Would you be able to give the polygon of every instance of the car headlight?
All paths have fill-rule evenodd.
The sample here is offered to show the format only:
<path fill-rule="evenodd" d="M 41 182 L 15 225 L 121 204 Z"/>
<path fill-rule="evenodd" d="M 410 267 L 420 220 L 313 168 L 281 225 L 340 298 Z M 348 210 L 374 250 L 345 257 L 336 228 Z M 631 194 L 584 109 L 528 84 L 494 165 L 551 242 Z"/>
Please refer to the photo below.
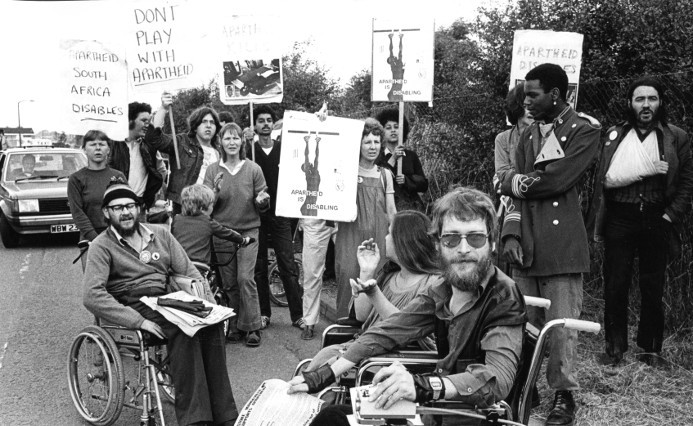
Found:
<path fill-rule="evenodd" d="M 24 200 L 18 200 L 19 213 L 39 212 L 39 204 L 38 199 L 26 199 Z"/>

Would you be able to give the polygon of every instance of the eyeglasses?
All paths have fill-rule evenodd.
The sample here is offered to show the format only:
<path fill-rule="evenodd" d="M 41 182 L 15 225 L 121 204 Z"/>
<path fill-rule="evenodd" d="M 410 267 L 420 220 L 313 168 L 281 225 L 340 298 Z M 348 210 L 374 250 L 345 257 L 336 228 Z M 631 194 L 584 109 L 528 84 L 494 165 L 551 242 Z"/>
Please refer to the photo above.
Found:
<path fill-rule="evenodd" d="M 439 239 L 442 245 L 448 248 L 455 248 L 461 243 L 462 239 L 466 240 L 467 244 L 473 248 L 477 249 L 483 247 L 487 242 L 488 238 L 488 234 L 482 233 L 473 233 L 465 234 L 452 233 L 441 235 Z"/>
<path fill-rule="evenodd" d="M 128 209 L 126 210 L 132 211 L 139 206 L 137 203 L 130 203 L 128 204 L 108 206 L 106 207 L 114 212 L 119 213 L 123 212 L 123 210 Z"/>

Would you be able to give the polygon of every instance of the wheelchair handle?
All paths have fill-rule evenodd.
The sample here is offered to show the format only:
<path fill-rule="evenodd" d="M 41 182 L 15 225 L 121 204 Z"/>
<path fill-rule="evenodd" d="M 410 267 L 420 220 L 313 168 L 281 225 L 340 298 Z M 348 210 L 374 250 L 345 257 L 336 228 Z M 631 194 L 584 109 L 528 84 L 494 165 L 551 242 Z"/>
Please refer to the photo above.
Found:
<path fill-rule="evenodd" d="M 566 318 L 562 321 L 565 321 L 564 326 L 566 328 L 572 329 L 585 332 L 590 332 L 596 334 L 601 330 L 601 325 L 595 322 L 575 319 Z"/>
<path fill-rule="evenodd" d="M 524 296 L 524 300 L 526 305 L 529 306 L 537 307 L 547 309 L 549 309 L 551 305 L 551 301 L 548 299 L 538 297 L 528 296 Z"/>

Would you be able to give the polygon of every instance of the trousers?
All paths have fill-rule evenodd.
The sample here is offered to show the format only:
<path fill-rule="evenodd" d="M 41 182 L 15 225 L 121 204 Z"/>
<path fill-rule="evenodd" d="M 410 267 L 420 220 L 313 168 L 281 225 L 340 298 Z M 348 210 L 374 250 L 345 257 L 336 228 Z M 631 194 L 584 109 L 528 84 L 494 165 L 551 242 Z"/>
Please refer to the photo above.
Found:
<path fill-rule="evenodd" d="M 306 325 L 316 325 L 319 321 L 319 313 L 321 300 L 322 280 L 323 274 L 325 270 L 325 264 L 326 256 L 330 239 L 334 231 L 334 227 L 327 227 L 324 220 L 314 219 L 303 219 L 303 253 L 302 262 L 304 275 L 303 290 L 303 315 Z"/>
<path fill-rule="evenodd" d="M 225 343 L 221 324 L 206 327 L 198 331 L 194 337 L 189 337 L 176 326 L 168 321 L 160 314 L 139 301 L 127 304 L 147 319 L 156 323 L 162 328 L 168 341 L 167 348 L 170 359 L 171 375 L 175 389 L 175 411 L 178 425 L 187 425 L 202 422 L 211 422 L 218 424 L 231 421 L 239 417 L 232 391 L 226 366 Z"/>
<path fill-rule="evenodd" d="M 605 225 L 604 292 L 605 304 L 604 317 L 607 355 L 622 354 L 628 350 L 628 314 L 629 294 L 633 273 L 633 264 L 637 252 L 639 260 L 639 285 L 641 296 L 640 320 L 638 325 L 637 344 L 647 352 L 661 352 L 664 328 L 664 312 L 662 302 L 667 261 L 668 240 L 673 232 L 672 225 L 662 217 L 664 212 L 664 205 L 646 205 L 608 201 Z"/>
<path fill-rule="evenodd" d="M 261 216 L 261 226 L 259 236 L 259 246 L 255 268 L 255 280 L 257 284 L 261 315 L 271 317 L 270 292 L 268 270 L 268 250 L 270 237 L 279 267 L 279 274 L 286 294 L 291 320 L 293 322 L 297 321 L 303 317 L 302 296 L 302 290 L 298 282 L 298 271 L 294 261 L 292 234 L 290 219 L 267 214 Z"/>
<path fill-rule="evenodd" d="M 230 318 L 229 325 L 231 331 L 241 330 L 246 332 L 259 330 L 261 326 L 260 312 L 258 298 L 258 291 L 254 276 L 254 270 L 258 247 L 258 228 L 241 232 L 242 237 L 252 237 L 257 241 L 236 251 L 235 243 L 214 237 L 214 245 L 217 261 L 222 264 L 220 268 L 222 283 L 222 287 L 229 298 L 230 306 L 237 314 Z M 235 253 L 235 257 L 228 265 L 224 265 Z"/>
<path fill-rule="evenodd" d="M 523 295 L 546 298 L 551 301 L 550 309 L 546 311 L 540 308 L 532 307 L 527 307 L 528 321 L 541 330 L 545 323 L 554 319 L 570 318 L 579 319 L 581 313 L 583 298 L 583 282 L 581 274 L 569 274 L 541 277 L 526 277 L 518 270 L 513 276 Z M 549 358 L 546 372 L 549 386 L 555 390 L 579 390 L 576 374 L 577 346 L 578 336 L 577 331 L 564 328 L 555 328 L 551 331 L 549 346 Z"/>

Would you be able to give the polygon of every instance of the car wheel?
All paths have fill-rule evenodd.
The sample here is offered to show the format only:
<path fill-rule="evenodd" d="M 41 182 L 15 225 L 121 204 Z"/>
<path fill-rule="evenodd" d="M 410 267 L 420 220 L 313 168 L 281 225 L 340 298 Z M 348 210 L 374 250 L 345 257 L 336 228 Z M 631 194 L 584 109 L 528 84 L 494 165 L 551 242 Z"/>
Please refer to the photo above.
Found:
<path fill-rule="evenodd" d="M 0 236 L 5 247 L 8 248 L 16 248 L 19 244 L 19 234 L 12 228 L 4 214 L 0 214 Z"/>

